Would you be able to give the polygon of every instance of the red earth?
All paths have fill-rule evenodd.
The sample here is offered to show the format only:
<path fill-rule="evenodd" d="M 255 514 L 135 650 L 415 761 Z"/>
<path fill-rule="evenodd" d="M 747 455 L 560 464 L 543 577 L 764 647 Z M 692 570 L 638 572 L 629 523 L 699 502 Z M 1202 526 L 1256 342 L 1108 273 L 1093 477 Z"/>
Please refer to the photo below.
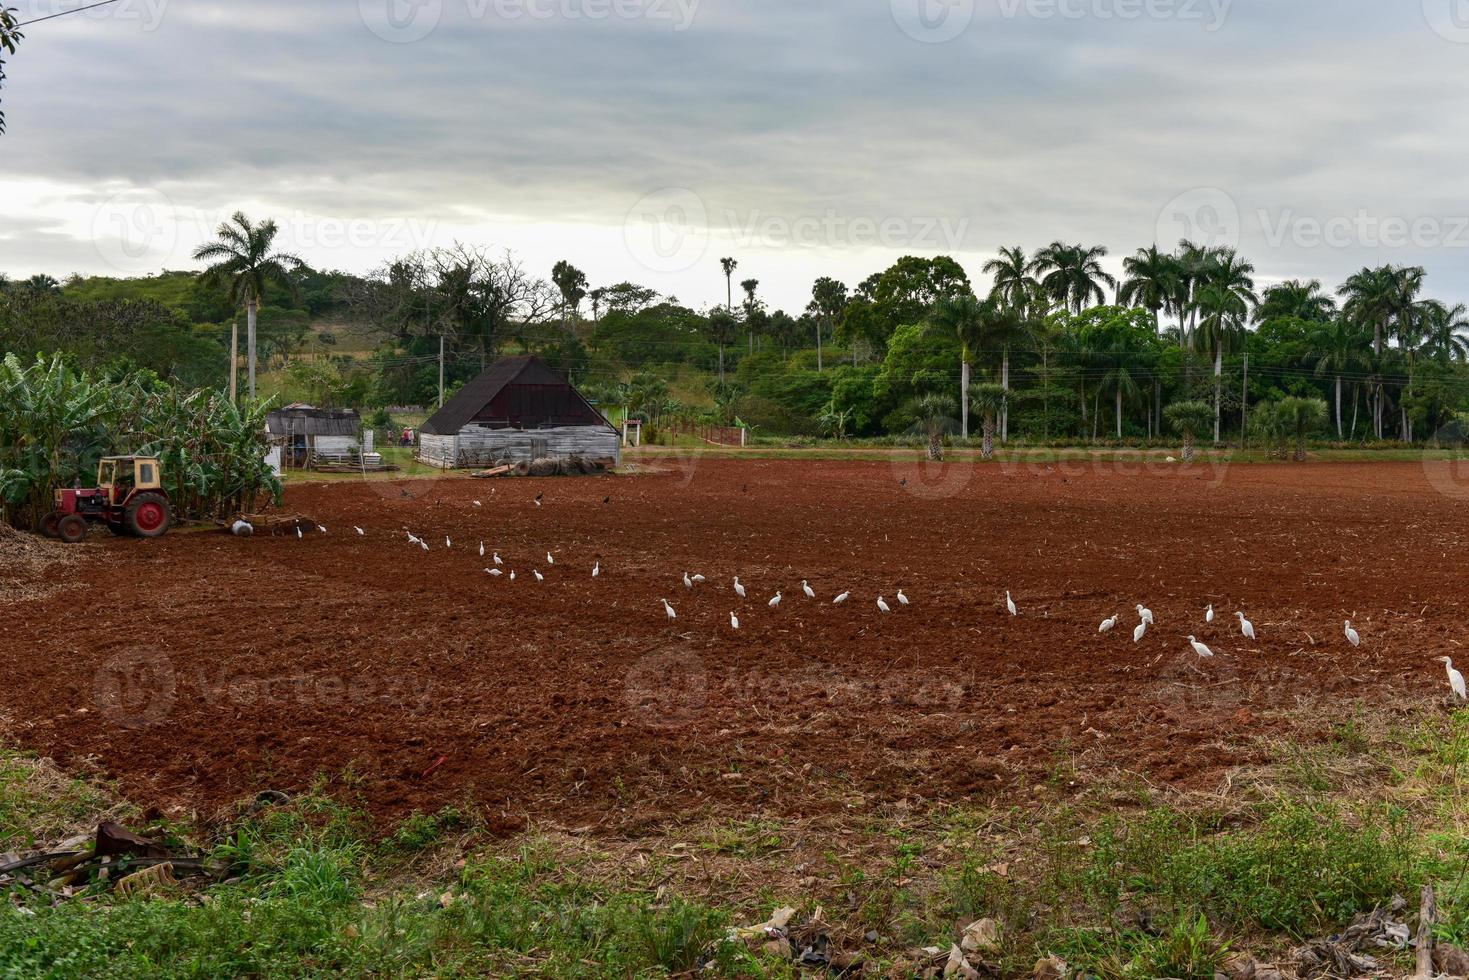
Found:
<path fill-rule="evenodd" d="M 1291 709 L 1421 699 L 1421 711 L 1437 711 L 1448 690 L 1436 655 L 1465 655 L 1469 481 L 1450 464 L 1162 465 L 1099 463 L 1000 465 L 672 459 L 655 475 L 575 479 L 303 484 L 289 489 L 285 508 L 326 524 L 328 533 L 245 538 L 193 531 L 146 542 L 93 535 L 67 586 L 57 592 L 0 594 L 0 736 L 76 770 L 103 773 L 139 804 L 208 812 L 264 789 L 302 790 L 320 775 L 342 776 L 378 819 L 473 804 L 506 833 L 527 824 L 624 831 L 710 813 L 813 815 L 851 800 L 984 800 L 1067 765 L 1134 772 L 1156 783 L 1208 788 L 1259 751 L 1253 736 L 1286 729 Z M 1134 645 L 1137 602 L 1152 608 L 1157 624 Z M 485 574 L 497 550 L 517 579 Z M 1259 643 L 1240 636 L 1235 610 L 1254 621 Z M 1190 652 L 1189 633 L 1213 647 L 1210 661 Z M 1343 639 L 1346 618 L 1362 633 L 1360 650 Z M 1119 628 L 1099 636 L 1098 623 L 1116 613 Z M 708 577 L 689 591 L 684 571 Z"/>

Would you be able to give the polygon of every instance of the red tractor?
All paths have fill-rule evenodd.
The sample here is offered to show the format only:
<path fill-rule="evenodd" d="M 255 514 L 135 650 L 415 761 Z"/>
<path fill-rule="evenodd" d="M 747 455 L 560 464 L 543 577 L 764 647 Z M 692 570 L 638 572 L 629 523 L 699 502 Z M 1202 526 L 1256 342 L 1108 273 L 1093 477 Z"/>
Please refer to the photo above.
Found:
<path fill-rule="evenodd" d="M 106 457 L 99 462 L 97 487 L 92 489 L 62 489 L 55 492 L 56 509 L 44 518 L 41 525 L 42 534 L 70 543 L 83 541 L 93 523 L 105 523 L 115 534 L 149 538 L 162 536 L 172 524 L 171 504 L 161 484 L 161 470 L 157 457 Z"/>

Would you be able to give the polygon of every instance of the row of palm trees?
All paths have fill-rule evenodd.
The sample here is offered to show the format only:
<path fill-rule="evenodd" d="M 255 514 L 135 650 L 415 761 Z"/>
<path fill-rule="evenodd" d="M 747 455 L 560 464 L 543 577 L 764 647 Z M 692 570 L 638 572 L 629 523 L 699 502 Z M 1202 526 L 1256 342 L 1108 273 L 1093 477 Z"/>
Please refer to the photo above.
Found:
<path fill-rule="evenodd" d="M 972 368 L 979 352 L 999 352 L 998 381 L 1008 391 L 1011 352 L 1023 346 L 1034 350 L 1043 322 L 1057 310 L 1079 315 L 1087 308 L 1105 303 L 1110 288 L 1117 304 L 1149 311 L 1158 335 L 1171 337 L 1187 353 L 1202 353 L 1212 361 L 1214 382 L 1214 440 L 1221 437 L 1223 358 L 1242 345 L 1248 325 L 1288 317 L 1310 324 L 1316 373 L 1334 379 L 1337 437 L 1343 435 L 1342 390 L 1344 376 L 1367 373 L 1375 436 L 1384 437 L 1388 397 L 1382 375 L 1390 341 L 1406 365 L 1411 392 L 1413 363 L 1423 357 L 1446 361 L 1469 359 L 1469 320 L 1463 307 L 1421 297 L 1424 269 L 1387 265 L 1354 273 L 1337 292 L 1342 302 L 1323 292 L 1321 282 L 1292 280 L 1257 292 L 1254 266 L 1229 247 L 1207 247 L 1185 240 L 1170 254 L 1150 245 L 1125 258 L 1120 282 L 1101 266 L 1107 248 L 1054 242 L 1030 255 L 1021 247 L 1005 247 L 983 267 L 994 283 L 984 301 L 968 291 L 941 297 L 929 314 L 933 326 L 957 338 L 961 348 L 961 429 L 967 438 Z M 1122 362 L 1112 383 L 1119 403 L 1130 379 L 1119 377 L 1129 369 Z M 1411 420 L 1400 402 L 1402 439 L 1412 439 Z M 1008 406 L 1000 411 L 1000 436 L 1008 439 Z M 1175 324 L 1164 330 L 1165 316 Z"/>

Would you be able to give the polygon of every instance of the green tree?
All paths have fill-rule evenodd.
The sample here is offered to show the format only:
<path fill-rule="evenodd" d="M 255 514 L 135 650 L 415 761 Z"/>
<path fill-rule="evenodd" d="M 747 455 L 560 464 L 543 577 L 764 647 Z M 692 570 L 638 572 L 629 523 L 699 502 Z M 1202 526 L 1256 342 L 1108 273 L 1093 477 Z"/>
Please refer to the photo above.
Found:
<path fill-rule="evenodd" d="M 279 228 L 272 219 L 256 225 L 241 212 L 237 212 L 217 229 L 217 240 L 199 246 L 193 253 L 193 259 L 212 263 L 203 275 L 211 285 L 224 287 L 232 304 L 244 303 L 247 315 L 247 353 L 249 398 L 256 398 L 257 321 L 260 303 L 268 285 L 274 283 L 292 291 L 295 287 L 290 273 L 305 265 L 297 256 L 271 250 Z"/>
<path fill-rule="evenodd" d="M 727 304 L 726 309 L 733 314 L 732 297 L 732 277 L 738 265 L 737 260 L 731 257 L 720 258 L 721 269 L 726 278 L 727 284 Z"/>
<path fill-rule="evenodd" d="M 938 298 L 930 315 L 930 320 L 936 329 L 956 338 L 960 345 L 961 368 L 960 385 L 961 437 L 968 440 L 971 373 L 976 354 L 985 340 L 984 328 L 985 308 L 971 293 L 965 292 Z"/>
<path fill-rule="evenodd" d="M 718 347 L 719 354 L 718 365 L 719 385 L 725 385 L 725 351 L 727 346 L 736 340 L 739 327 L 739 320 L 730 310 L 717 308 L 708 313 L 708 325 L 710 341 Z"/>
<path fill-rule="evenodd" d="M 1007 403 L 1009 392 L 1002 384 L 985 383 L 975 387 L 971 396 L 971 402 L 974 409 L 981 417 L 983 434 L 981 452 L 982 458 L 987 461 L 993 459 L 994 451 L 994 442 L 997 420 Z"/>
<path fill-rule="evenodd" d="M 0 89 L 6 80 L 4 56 L 6 53 L 14 55 L 19 42 L 24 39 L 24 34 L 18 30 L 15 8 L 0 5 Z M 5 117 L 3 111 L 0 111 L 0 136 L 5 133 Z"/>
<path fill-rule="evenodd" d="M 1263 292 L 1255 313 L 1255 322 L 1262 323 L 1274 319 L 1292 318 L 1310 322 L 1323 323 L 1329 322 L 1336 315 L 1336 305 L 1332 297 L 1321 292 L 1321 281 L 1313 279 L 1307 282 L 1292 280 L 1267 287 Z"/>
<path fill-rule="evenodd" d="M 915 398 L 905 406 L 906 412 L 914 418 L 926 437 L 928 459 L 941 462 L 944 454 L 943 437 L 952 427 L 956 404 L 951 396 L 938 393 L 930 393 Z"/>
<path fill-rule="evenodd" d="M 822 355 L 822 325 L 826 324 L 828 335 L 832 332 L 836 318 L 841 316 L 848 302 L 847 288 L 843 283 L 828 277 L 821 277 L 813 283 L 812 299 L 807 309 L 815 322 L 816 332 L 817 371 L 823 370 Z"/>
<path fill-rule="evenodd" d="M 1147 248 L 1141 248 L 1133 255 L 1123 260 L 1124 278 L 1118 289 L 1117 299 L 1120 304 L 1147 309 L 1152 315 L 1155 334 L 1161 334 L 1160 314 L 1167 306 L 1177 290 L 1177 262 L 1171 255 L 1159 252 L 1156 244 Z"/>
<path fill-rule="evenodd" d="M 1306 444 L 1308 436 L 1323 425 L 1327 418 L 1327 407 L 1323 399 L 1292 397 L 1281 400 L 1277 408 L 1288 431 L 1293 434 L 1295 441 L 1295 452 L 1294 457 L 1297 462 L 1303 462 L 1307 459 Z"/>
<path fill-rule="evenodd" d="M 586 297 L 588 281 L 586 275 L 567 261 L 561 260 L 554 265 L 551 276 L 552 282 L 560 294 L 562 313 L 561 317 L 563 329 L 568 329 L 568 319 L 577 314 L 581 300 Z"/>
<path fill-rule="evenodd" d="M 1182 458 L 1185 463 L 1191 463 L 1194 457 L 1195 441 L 1198 435 L 1206 430 L 1215 413 L 1208 404 L 1200 401 L 1184 401 L 1171 404 L 1165 410 L 1164 415 L 1168 422 L 1183 437 Z"/>
<path fill-rule="evenodd" d="M 1037 274 L 1042 287 L 1055 303 L 1079 314 L 1087 305 L 1105 303 L 1104 285 L 1116 289 L 1117 279 L 1101 268 L 1100 261 L 1109 251 L 1103 246 L 1069 245 L 1057 240 L 1038 252 L 1032 264 L 1032 272 Z"/>
<path fill-rule="evenodd" d="M 743 306 L 750 353 L 754 353 L 756 336 L 764 322 L 763 314 L 764 310 L 763 305 L 757 298 L 756 294 L 759 284 L 759 280 L 751 278 L 742 281 L 741 285 L 745 296 Z"/>
<path fill-rule="evenodd" d="M 1310 336 L 1313 351 L 1316 377 L 1332 376 L 1335 394 L 1335 424 L 1338 441 L 1344 438 L 1342 408 L 1343 376 L 1366 368 L 1371 364 L 1370 351 L 1371 336 L 1361 327 L 1345 316 L 1337 316 L 1315 329 Z"/>
<path fill-rule="evenodd" d="M 1032 263 L 1023 248 L 1017 246 L 1001 247 L 997 257 L 986 262 L 981 270 L 992 277 L 991 298 L 1028 315 L 1033 312 L 1032 305 L 1041 291 L 1040 283 L 1032 274 Z"/>
<path fill-rule="evenodd" d="M 1232 249 L 1221 249 L 1215 253 L 1205 270 L 1203 282 L 1195 293 L 1195 306 L 1200 316 L 1196 341 L 1200 349 L 1212 351 L 1215 382 L 1215 412 L 1214 443 L 1218 445 L 1221 436 L 1222 392 L 1222 360 L 1225 349 L 1237 343 L 1243 334 L 1251 306 L 1256 302 L 1252 265 L 1238 257 Z"/>

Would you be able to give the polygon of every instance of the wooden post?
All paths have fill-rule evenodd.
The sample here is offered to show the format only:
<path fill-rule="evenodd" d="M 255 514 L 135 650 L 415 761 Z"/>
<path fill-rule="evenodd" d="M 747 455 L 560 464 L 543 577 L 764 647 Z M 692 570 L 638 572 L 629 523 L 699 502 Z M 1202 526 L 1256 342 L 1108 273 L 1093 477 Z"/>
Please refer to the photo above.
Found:
<path fill-rule="evenodd" d="M 1432 926 L 1436 917 L 1436 901 L 1432 885 L 1428 884 L 1423 887 L 1421 895 L 1420 916 L 1416 937 L 1416 968 L 1415 977 L 1420 978 L 1431 978 L 1436 975 L 1433 960 L 1433 945 Z"/>
<path fill-rule="evenodd" d="M 444 402 L 445 376 L 444 360 L 445 352 L 445 338 L 441 333 L 439 349 L 439 382 L 438 405 L 442 409 Z"/>
<path fill-rule="evenodd" d="M 231 334 L 229 379 L 230 400 L 232 404 L 237 403 L 237 377 L 238 355 L 238 324 L 237 319 L 232 321 Z"/>

